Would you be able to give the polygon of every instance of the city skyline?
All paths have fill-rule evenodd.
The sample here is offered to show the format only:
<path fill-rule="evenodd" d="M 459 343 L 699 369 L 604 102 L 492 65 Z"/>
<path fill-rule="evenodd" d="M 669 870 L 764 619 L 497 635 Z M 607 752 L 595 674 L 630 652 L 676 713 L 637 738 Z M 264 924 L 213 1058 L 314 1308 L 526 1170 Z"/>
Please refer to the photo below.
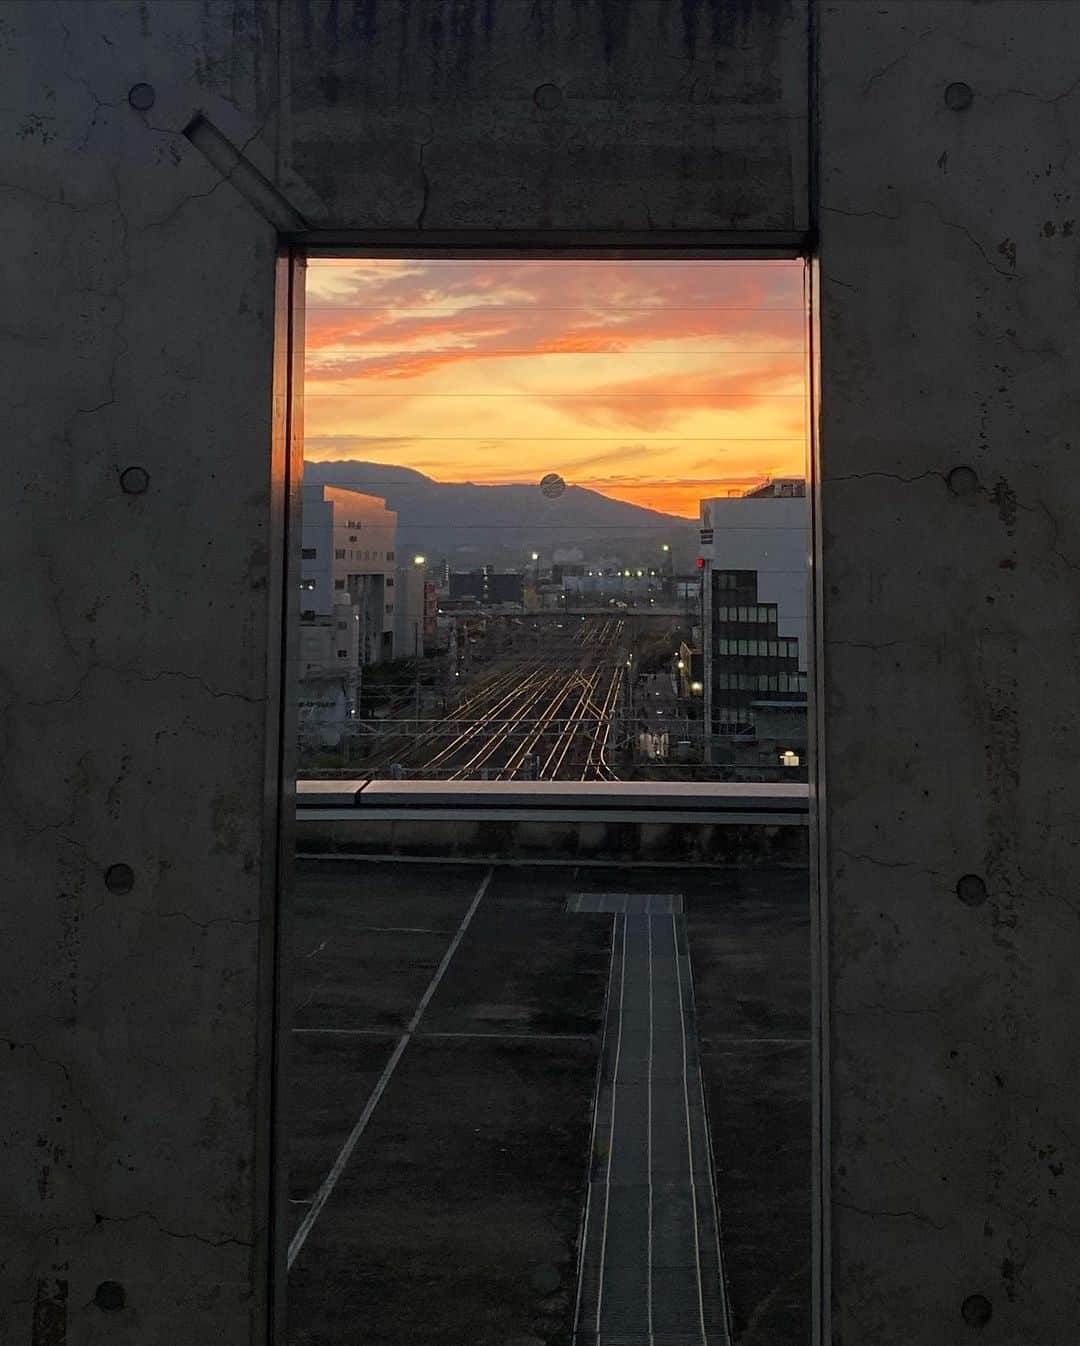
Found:
<path fill-rule="evenodd" d="M 305 408 L 307 458 L 312 461 L 347 459 L 407 466 L 445 482 L 530 483 L 551 471 L 605 496 L 693 519 L 700 499 L 744 490 L 768 476 L 803 476 L 806 456 L 803 266 L 800 262 L 482 261 L 326 259 L 309 263 Z"/>

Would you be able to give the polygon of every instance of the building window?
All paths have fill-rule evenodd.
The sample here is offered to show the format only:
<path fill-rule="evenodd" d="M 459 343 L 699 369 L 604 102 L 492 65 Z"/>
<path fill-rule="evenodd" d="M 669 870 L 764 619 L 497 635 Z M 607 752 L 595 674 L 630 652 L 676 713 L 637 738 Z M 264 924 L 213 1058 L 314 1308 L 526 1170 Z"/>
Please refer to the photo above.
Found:
<path fill-rule="evenodd" d="M 352 529 L 360 529 L 362 525 L 361 521 L 355 520 L 348 520 L 346 523 L 346 527 Z M 355 541 L 355 538 L 349 539 Z"/>
<path fill-rule="evenodd" d="M 346 559 L 346 551 L 344 548 L 335 549 L 335 560 L 341 560 Z"/>
<path fill-rule="evenodd" d="M 392 614 L 394 610 L 394 605 L 391 603 L 387 603 L 385 606 L 385 614 Z"/>
<path fill-rule="evenodd" d="M 301 621 L 314 621 L 316 614 L 314 610 L 306 609 L 301 611 Z"/>
<path fill-rule="evenodd" d="M 341 579 L 336 579 L 334 582 L 334 589 L 339 591 L 345 589 L 345 581 Z"/>
<path fill-rule="evenodd" d="M 313 547 L 309 548 L 302 548 L 302 560 L 313 560 L 317 559 L 317 549 Z"/>
<path fill-rule="evenodd" d="M 313 579 L 302 579 L 300 582 L 300 587 L 301 591 L 308 592 L 314 591 L 316 587 L 316 581 Z"/>
<path fill-rule="evenodd" d="M 395 583 L 395 579 L 389 576 L 386 580 L 386 587 L 393 587 Z"/>
<path fill-rule="evenodd" d="M 336 625 L 338 630 L 347 630 L 347 623 L 343 621 L 339 621 Z"/>
<path fill-rule="evenodd" d="M 392 551 L 387 551 L 386 556 L 386 561 L 393 561 L 395 558 L 395 553 Z"/>
<path fill-rule="evenodd" d="M 347 658 L 348 651 L 344 649 L 337 649 L 337 658 L 342 659 Z"/>

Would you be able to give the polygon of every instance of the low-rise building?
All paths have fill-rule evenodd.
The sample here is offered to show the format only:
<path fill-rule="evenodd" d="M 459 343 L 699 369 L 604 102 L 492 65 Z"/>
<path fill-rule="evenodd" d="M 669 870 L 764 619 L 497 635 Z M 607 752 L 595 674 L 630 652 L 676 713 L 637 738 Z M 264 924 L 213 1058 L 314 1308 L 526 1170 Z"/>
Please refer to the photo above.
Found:
<path fill-rule="evenodd" d="M 493 566 L 485 565 L 477 569 L 468 571 L 452 571 L 449 576 L 449 595 L 451 599 L 473 599 L 482 607 L 510 604 L 524 607 L 524 574 L 519 571 L 496 571 Z"/>

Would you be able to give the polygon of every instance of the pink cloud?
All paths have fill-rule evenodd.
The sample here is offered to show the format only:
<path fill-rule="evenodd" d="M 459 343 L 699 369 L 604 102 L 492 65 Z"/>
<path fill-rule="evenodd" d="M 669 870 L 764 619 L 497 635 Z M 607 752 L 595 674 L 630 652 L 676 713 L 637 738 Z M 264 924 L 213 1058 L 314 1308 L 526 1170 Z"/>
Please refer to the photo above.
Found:
<path fill-rule="evenodd" d="M 335 273 L 335 296 L 324 306 L 315 298 L 308 312 L 309 379 L 316 381 L 373 376 L 414 379 L 444 366 L 519 353 L 624 353 L 648 344 L 710 337 L 797 352 L 803 347 L 802 276 L 796 269 L 606 262 L 588 264 L 540 263 L 431 264 L 413 274 L 381 276 L 368 267 L 357 276 L 353 292 L 341 297 L 342 275 Z"/>
<path fill-rule="evenodd" d="M 660 373 L 596 387 L 591 393 L 574 396 L 540 396 L 535 399 L 591 427 L 624 426 L 643 431 L 658 431 L 670 427 L 690 410 L 737 411 L 753 410 L 781 396 L 789 400 L 787 391 L 799 370 L 789 357 L 777 357 L 762 370 L 725 374 L 721 371 L 680 374 Z M 801 404 L 801 393 L 790 399 L 795 404 Z"/>

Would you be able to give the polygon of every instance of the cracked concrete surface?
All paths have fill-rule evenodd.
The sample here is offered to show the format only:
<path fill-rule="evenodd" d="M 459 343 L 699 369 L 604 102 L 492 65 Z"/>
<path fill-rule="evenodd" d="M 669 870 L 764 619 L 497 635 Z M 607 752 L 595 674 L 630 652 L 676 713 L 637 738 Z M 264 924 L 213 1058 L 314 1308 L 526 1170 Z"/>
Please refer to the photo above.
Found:
<path fill-rule="evenodd" d="M 259 210 L 275 192 L 313 226 L 424 228 L 802 227 L 805 223 L 805 0 L 722 21 L 702 4 L 585 6 L 574 3 L 394 6 L 367 0 L 225 0 L 211 5 L 16 0 L 0 8 L 0 56 L 6 68 L 0 196 L 7 216 L 3 404 L 14 480 L 0 541 L 11 641 L 0 674 L 0 822 L 5 838 L 2 936 L 18 958 L 0 981 L 0 1058 L 6 1091 L 21 1098 L 0 1163 L 10 1219 L 0 1227 L 0 1340 L 49 1342 L 254 1341 L 266 1333 L 270 937 L 273 927 L 275 799 L 265 777 L 274 749 L 267 653 L 274 637 L 275 549 L 271 447 L 276 235 Z M 120 863 L 134 874 L 130 892 L 109 891 L 104 874 Z M 557 113 L 537 107 L 533 90 L 549 81 L 561 90 Z M 119 480 L 127 467 L 143 469 L 148 489 L 126 495 Z M 150 86 L 150 105 L 128 101 L 135 84 Z M 654 60 L 658 40 L 679 60 Z"/>
<path fill-rule="evenodd" d="M 271 409 L 274 233 L 180 135 L 198 107 L 242 141 L 264 129 L 276 69 L 208 75 L 199 61 L 232 50 L 231 6 L 8 4 L 0 17 L 0 55 L 6 69 L 1 197 L 12 233 L 5 271 L 3 404 L 14 471 L 1 538 L 9 638 L 0 671 L 0 828 L 4 836 L 0 930 L 9 955 L 0 984 L 0 1089 L 18 1102 L 5 1121 L 0 1174 L 8 1216 L 0 1230 L 0 1340 L 38 1345 L 100 1341 L 254 1340 L 265 1315 L 266 1068 L 259 1009 L 268 1007 L 263 944 L 272 912 L 264 859 L 271 566 Z M 142 80 L 154 85 L 158 99 L 149 118 L 128 106 L 128 88 Z M 104 871 L 120 862 L 134 870 L 131 892 L 109 892 Z M 125 495 L 119 474 L 134 464 L 149 474 L 145 493 Z M 102 1308 L 94 1296 L 108 1282 L 123 1287 L 124 1308 Z"/>
<path fill-rule="evenodd" d="M 834 1341 L 929 1346 L 971 1338 L 973 1296 L 990 1305 L 985 1340 L 1067 1343 L 1076 1335 L 1075 1253 L 1077 1133 L 1069 1042 L 1076 1006 L 1075 839 L 1080 833 L 1073 764 L 1077 734 L 1074 576 L 1080 491 L 1073 468 L 1073 395 L 1062 372 L 1080 351 L 1075 251 L 1057 228 L 1076 194 L 1072 128 L 1055 114 L 1077 87 L 1070 53 L 1080 39 L 1080 15 L 1071 5 L 942 3 L 906 4 L 821 6 L 823 590 L 829 850 Z M 989 899 L 967 906 L 955 892 L 962 874 L 981 876 Z M 972 87 L 971 106 L 953 111 L 943 93 L 956 80 Z M 951 489 L 950 472 L 970 468 L 963 492 Z M 1062 1171 L 1030 1159 L 1043 1150 Z"/>
<path fill-rule="evenodd" d="M 202 113 L 316 229 L 803 229 L 807 224 L 807 123 L 818 127 L 823 371 L 822 533 L 830 967 L 834 1340 L 927 1346 L 970 1338 L 972 1303 L 991 1306 L 985 1340 L 1072 1344 L 1080 1124 L 1073 1095 L 1076 930 L 1076 569 L 1080 566 L 1075 369 L 1079 341 L 1075 108 L 1080 14 L 1057 0 L 933 1 L 818 4 L 818 101 L 808 107 L 805 0 L 389 4 L 389 0 L 226 0 L 207 5 L 12 0 L 0 7 L 5 248 L 1 397 L 12 469 L 0 539 L 8 638 L 0 671 L 0 827 L 3 831 L 0 1056 L 4 1094 L 17 1098 L 0 1161 L 0 1339 L 8 1342 L 265 1341 L 267 962 L 273 841 L 266 776 L 275 541 L 270 527 L 275 231 L 182 134 Z M 961 874 L 982 875 L 989 900 L 968 907 L 954 893 Z M 102 876 L 116 862 L 135 871 L 131 893 L 111 894 Z M 118 474 L 136 464 L 150 475 L 145 494 L 124 495 Z M 112 1282 L 125 1288 L 125 1308 L 103 1310 L 94 1294 Z M 946 485 L 958 465 L 974 471 L 978 489 L 961 496 Z M 971 85 L 971 106 L 953 111 L 943 93 L 956 80 Z M 147 113 L 127 103 L 136 82 L 156 91 Z M 563 95 L 544 109 L 533 98 L 544 83 Z"/>

